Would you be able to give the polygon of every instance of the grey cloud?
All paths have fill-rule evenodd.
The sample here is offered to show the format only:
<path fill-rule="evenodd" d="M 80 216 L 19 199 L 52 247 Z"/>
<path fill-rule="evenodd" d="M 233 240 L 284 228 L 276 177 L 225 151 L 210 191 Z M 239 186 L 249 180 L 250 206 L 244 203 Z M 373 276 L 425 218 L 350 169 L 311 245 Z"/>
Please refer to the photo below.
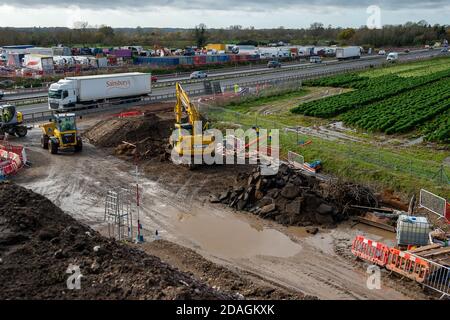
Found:
<path fill-rule="evenodd" d="M 102 1 L 82 0 L 61 0 L 57 1 L 51 0 L 10 0 L 8 1 L 0 0 L 0 4 L 11 5 L 15 7 L 34 8 L 79 6 L 82 9 L 97 9 L 101 8 L 106 9 L 133 9 L 137 10 L 144 9 L 149 10 L 162 7 L 176 9 L 217 10 L 242 11 L 263 11 L 276 9 L 303 8 L 309 8 L 313 7 L 316 12 L 322 7 L 327 8 L 331 7 L 348 8 L 365 8 L 371 5 L 379 5 L 382 10 L 423 9 L 432 9 L 439 10 L 449 5 L 448 0 L 431 0 L 427 1 L 415 0 L 398 0 L 396 1 L 390 0 L 285 0 L 280 1 L 274 0 L 162 0 L 140 1 L 114 0 L 108 0 L 106 3 Z"/>

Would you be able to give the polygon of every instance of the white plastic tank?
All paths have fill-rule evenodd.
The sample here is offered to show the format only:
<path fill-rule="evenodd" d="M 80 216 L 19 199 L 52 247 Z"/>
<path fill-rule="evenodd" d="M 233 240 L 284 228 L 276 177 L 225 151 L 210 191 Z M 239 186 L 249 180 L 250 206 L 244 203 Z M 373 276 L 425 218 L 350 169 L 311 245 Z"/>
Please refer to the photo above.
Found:
<path fill-rule="evenodd" d="M 419 217 L 404 215 L 400 215 L 397 221 L 397 245 L 410 245 L 421 246 L 429 244 L 429 237 L 428 235 L 431 230 L 431 227 L 426 217 Z"/>

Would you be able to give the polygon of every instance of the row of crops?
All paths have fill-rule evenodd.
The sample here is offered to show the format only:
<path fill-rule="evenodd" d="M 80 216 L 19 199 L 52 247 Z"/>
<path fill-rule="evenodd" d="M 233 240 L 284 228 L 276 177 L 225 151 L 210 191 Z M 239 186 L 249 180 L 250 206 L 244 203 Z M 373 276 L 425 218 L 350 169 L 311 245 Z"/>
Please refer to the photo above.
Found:
<path fill-rule="evenodd" d="M 349 92 L 336 96 L 328 97 L 317 101 L 313 101 L 301 104 L 290 111 L 292 112 L 302 114 L 309 116 L 313 116 L 325 118 L 330 118 L 353 109 L 363 107 L 375 102 L 380 101 L 401 93 L 439 80 L 443 78 L 450 77 L 450 69 L 435 73 L 422 77 L 416 77 L 404 78 L 393 75 L 382 76 L 365 80 L 363 84 L 358 83 L 359 90 Z"/>
<path fill-rule="evenodd" d="M 389 134 L 400 133 L 409 131 L 429 120 L 431 120 L 437 115 L 450 108 L 450 78 L 446 78 L 428 85 L 420 87 L 362 108 L 355 109 L 342 115 L 341 119 L 347 124 L 354 125 L 370 131 L 380 131 Z"/>
<path fill-rule="evenodd" d="M 325 86 L 351 88 L 355 90 L 343 94 L 301 104 L 290 111 L 294 113 L 324 118 L 329 118 L 338 116 L 348 125 L 359 127 L 372 132 L 383 132 L 389 134 L 402 133 L 417 129 L 425 134 L 426 140 L 449 143 L 450 127 L 450 68 L 447 69 L 421 76 L 409 77 L 402 77 L 392 74 L 387 74 L 375 77 L 370 77 L 356 73 L 344 74 L 305 82 L 306 86 Z"/>
<path fill-rule="evenodd" d="M 435 117 L 435 119 L 425 124 L 422 128 L 422 132 L 425 136 L 427 141 L 439 141 L 445 143 L 450 143 L 450 107 L 448 107 L 447 110 Z"/>

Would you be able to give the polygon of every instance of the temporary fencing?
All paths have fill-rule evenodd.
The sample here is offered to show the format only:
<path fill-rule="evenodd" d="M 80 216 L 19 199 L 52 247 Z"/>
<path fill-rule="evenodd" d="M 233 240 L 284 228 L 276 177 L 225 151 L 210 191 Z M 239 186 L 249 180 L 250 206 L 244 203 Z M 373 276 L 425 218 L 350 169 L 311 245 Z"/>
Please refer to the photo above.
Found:
<path fill-rule="evenodd" d="M 389 270 L 407 278 L 415 281 L 426 287 L 431 289 L 445 296 L 450 296 L 450 268 L 448 264 L 449 259 L 447 254 L 438 262 L 423 257 L 415 253 L 407 251 L 402 251 L 396 248 L 390 248 L 385 244 L 368 239 L 363 236 L 359 235 L 353 240 L 351 251 L 354 255 L 369 262 L 374 263 Z M 448 254 L 450 250 L 445 250 L 444 253 Z"/>

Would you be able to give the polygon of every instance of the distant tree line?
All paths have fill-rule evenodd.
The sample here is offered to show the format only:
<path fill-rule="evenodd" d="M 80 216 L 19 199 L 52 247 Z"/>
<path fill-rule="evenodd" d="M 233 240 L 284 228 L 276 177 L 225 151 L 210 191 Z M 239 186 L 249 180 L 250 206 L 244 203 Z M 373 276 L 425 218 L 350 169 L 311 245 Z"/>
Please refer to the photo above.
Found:
<path fill-rule="evenodd" d="M 354 28 L 344 28 L 325 26 L 319 22 L 311 24 L 309 28 L 290 29 L 282 27 L 271 29 L 257 29 L 253 27 L 243 27 L 239 25 L 234 25 L 227 28 L 217 29 L 208 28 L 203 23 L 192 29 L 166 28 L 114 28 L 104 25 L 92 27 L 86 22 L 76 22 L 73 28 L 0 28 L 0 45 L 7 45 L 28 44 L 40 46 L 53 46 L 59 44 L 70 46 L 114 46 L 125 45 L 162 46 L 177 48 L 182 48 L 186 46 L 202 46 L 208 43 L 242 43 L 267 44 L 281 41 L 293 44 L 305 44 L 324 45 L 337 44 L 344 45 L 348 44 L 374 46 L 372 47 L 391 46 L 406 46 L 430 44 L 445 39 L 450 39 L 450 25 L 431 25 L 425 21 L 409 22 L 402 25 L 386 25 L 381 29 L 370 29 L 366 27 Z"/>

